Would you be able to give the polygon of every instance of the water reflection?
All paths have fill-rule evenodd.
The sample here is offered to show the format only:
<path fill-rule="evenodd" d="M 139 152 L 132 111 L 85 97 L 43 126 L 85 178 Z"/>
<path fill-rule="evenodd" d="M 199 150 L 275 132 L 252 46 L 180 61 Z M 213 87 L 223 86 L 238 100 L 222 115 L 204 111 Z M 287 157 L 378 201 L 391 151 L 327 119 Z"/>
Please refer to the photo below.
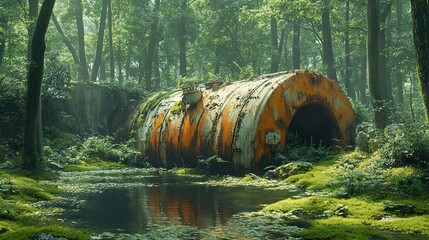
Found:
<path fill-rule="evenodd" d="M 219 225 L 224 225 L 232 215 L 241 212 L 260 210 L 262 204 L 271 203 L 287 197 L 289 193 L 285 191 L 271 191 L 253 187 L 218 187 L 194 184 L 197 179 L 188 177 L 180 177 L 173 174 L 164 174 L 147 178 L 136 178 L 140 181 L 145 181 L 149 183 L 138 187 L 132 185 L 127 187 L 107 189 L 101 192 L 82 193 L 72 196 L 87 201 L 78 211 L 71 211 L 73 206 L 65 206 L 66 211 L 61 217 L 70 222 L 74 222 L 80 227 L 90 229 L 96 232 L 108 231 L 112 232 L 143 233 L 157 225 L 189 225 L 204 228 Z"/>

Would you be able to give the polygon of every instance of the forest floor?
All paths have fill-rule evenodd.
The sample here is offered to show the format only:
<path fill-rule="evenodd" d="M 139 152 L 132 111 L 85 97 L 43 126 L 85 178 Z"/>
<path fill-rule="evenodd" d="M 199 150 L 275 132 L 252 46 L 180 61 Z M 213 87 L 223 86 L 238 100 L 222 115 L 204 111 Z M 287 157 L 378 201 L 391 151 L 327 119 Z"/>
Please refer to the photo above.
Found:
<path fill-rule="evenodd" d="M 252 175 L 241 177 L 224 177 L 220 180 L 209 181 L 203 184 L 220 186 L 241 185 L 250 185 L 266 188 L 298 190 L 296 195 L 264 207 L 260 212 L 244 213 L 231 219 L 228 224 L 204 233 L 204 239 L 235 239 L 245 236 L 238 229 L 253 229 L 253 232 L 246 236 L 250 239 L 254 236 L 274 236 L 293 239 L 429 239 L 429 209 L 427 188 L 418 169 L 411 167 L 393 167 L 385 168 L 377 163 L 381 161 L 377 153 L 369 154 L 357 151 L 336 155 L 314 163 L 310 169 L 276 180 L 270 180 Z M 41 240 L 46 235 L 75 239 L 91 239 L 91 232 L 65 227 L 63 222 L 55 217 L 57 209 L 50 207 L 49 202 L 61 195 L 63 190 L 55 185 L 47 184 L 45 180 L 54 181 L 59 177 L 58 172 L 48 171 L 30 172 L 17 169 L 13 170 L 0 170 L 0 239 L 32 239 L 37 235 Z M 79 172 L 104 169 L 120 169 L 128 167 L 124 164 L 102 161 L 88 163 L 83 162 L 64 165 L 64 171 Z M 177 174 L 199 174 L 195 169 L 177 169 Z M 300 226 L 293 226 L 298 222 Z"/>

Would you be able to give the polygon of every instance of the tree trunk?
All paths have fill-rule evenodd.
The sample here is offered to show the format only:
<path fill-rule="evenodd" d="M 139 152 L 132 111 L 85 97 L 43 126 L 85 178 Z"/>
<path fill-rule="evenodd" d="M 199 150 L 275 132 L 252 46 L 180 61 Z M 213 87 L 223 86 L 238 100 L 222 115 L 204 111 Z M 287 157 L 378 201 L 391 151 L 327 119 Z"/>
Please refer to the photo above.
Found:
<path fill-rule="evenodd" d="M 72 44 L 68 38 L 65 35 L 58 22 L 56 17 L 54 13 L 52 13 L 51 17 L 52 21 L 54 24 L 63 41 L 67 47 L 72 56 L 73 59 L 76 65 L 80 66 L 80 63 L 79 58 Z"/>
<path fill-rule="evenodd" d="M 6 47 L 6 36 L 5 32 L 8 24 L 8 20 L 6 16 L 0 16 L 0 29 L 3 29 L 1 30 L 0 31 L 0 66 L 1 66 L 3 61 Z"/>
<path fill-rule="evenodd" d="M 147 54 L 146 59 L 144 63 L 144 73 L 145 85 L 146 91 L 151 92 L 153 87 L 152 80 L 152 73 L 154 58 L 155 48 L 158 47 L 158 23 L 160 4 L 160 0 L 155 0 L 155 4 L 152 16 L 153 16 L 150 32 L 150 35 Z"/>
<path fill-rule="evenodd" d="M 154 59 L 154 63 L 153 67 L 154 75 L 154 85 L 155 91 L 159 91 L 161 88 L 160 89 L 161 81 L 159 65 L 159 47 L 157 47 L 155 48 Z"/>
<path fill-rule="evenodd" d="M 367 105 L 368 103 L 367 94 L 366 96 L 367 82 L 367 58 L 365 50 L 366 47 L 364 43 L 360 46 L 361 52 L 361 56 L 360 73 L 361 77 L 359 83 L 360 101 L 363 105 Z"/>
<path fill-rule="evenodd" d="M 22 167 L 25 169 L 35 169 L 40 167 L 42 160 L 42 148 L 43 142 L 41 128 L 41 86 L 43 77 L 44 61 L 44 56 L 46 47 L 45 42 L 45 37 L 55 0 L 44 0 L 35 28 L 34 34 L 32 39 L 30 59 L 27 77 L 26 110 L 25 114 L 24 137 L 24 144 L 22 158 Z"/>
<path fill-rule="evenodd" d="M 288 33 L 286 28 L 284 28 L 283 30 L 282 28 L 282 33 L 284 33 L 284 47 L 283 45 L 284 52 L 283 57 L 284 55 L 284 60 L 283 62 L 284 66 L 284 70 L 290 70 L 290 62 L 288 58 L 289 58 L 288 51 L 288 44 L 287 37 L 289 36 L 286 36 L 287 34 Z"/>
<path fill-rule="evenodd" d="M 332 42 L 332 38 L 330 20 L 330 9 L 328 4 L 327 6 L 325 6 L 322 12 L 322 26 L 323 40 L 322 61 L 324 65 L 326 68 L 327 76 L 331 79 L 335 81 L 337 81 L 337 76 L 335 66 L 335 61 L 333 51 Z"/>
<path fill-rule="evenodd" d="M 391 9 L 391 5 L 389 2 L 383 9 L 380 16 L 380 24 L 381 28 L 379 37 L 380 39 L 380 72 L 381 84 L 383 91 L 383 99 L 387 100 L 388 104 L 393 106 L 393 99 L 391 87 L 390 75 L 387 66 L 389 55 L 388 49 L 386 47 L 386 30 L 387 28 L 386 19 Z"/>
<path fill-rule="evenodd" d="M 278 36 L 278 32 L 277 21 L 273 16 L 271 19 L 271 73 L 278 72 L 278 69 L 280 61 L 279 49 Z"/>
<path fill-rule="evenodd" d="M 107 79 L 106 75 L 107 77 L 106 70 L 106 63 L 105 59 L 102 59 L 100 66 L 100 72 L 99 76 L 100 74 L 99 78 L 100 82 L 105 82 L 106 78 Z"/>
<path fill-rule="evenodd" d="M 119 44 L 118 49 L 118 80 L 120 85 L 124 84 L 123 83 L 123 76 L 122 63 L 123 65 L 122 58 L 122 51 L 121 44 Z"/>
<path fill-rule="evenodd" d="M 178 31 L 179 54 L 179 62 L 180 76 L 184 77 L 187 76 L 187 69 L 186 48 L 186 24 L 187 4 L 188 6 L 187 0 L 182 0 L 181 5 L 181 13 L 180 18 L 178 24 L 179 24 Z"/>
<path fill-rule="evenodd" d="M 404 102 L 404 98 L 403 81 L 403 77 L 402 72 L 400 67 L 396 67 L 396 75 L 397 101 L 398 104 L 403 104 Z M 403 19 L 402 18 L 403 6 L 402 4 L 403 0 L 397 0 L 397 35 L 400 36 L 402 35 L 402 23 Z"/>
<path fill-rule="evenodd" d="M 85 35 L 83 21 L 83 11 L 82 0 L 75 0 L 74 5 L 75 3 L 75 16 L 77 27 L 78 38 L 79 46 L 79 58 L 80 62 L 79 69 L 79 79 L 84 81 L 88 81 L 89 79 L 88 65 L 87 62 L 85 50 Z"/>
<path fill-rule="evenodd" d="M 113 41 L 112 22 L 112 7 L 111 0 L 108 0 L 108 28 L 109 32 L 108 34 L 109 46 L 110 54 L 109 52 L 109 57 L 110 63 L 109 61 L 110 75 L 110 81 L 113 81 L 115 78 L 115 71 L 114 56 Z"/>
<path fill-rule="evenodd" d="M 100 24 L 98 36 L 97 43 L 96 53 L 92 70 L 91 79 L 92 82 L 95 82 L 97 79 L 97 77 L 100 65 L 101 65 L 102 59 L 103 42 L 105 26 L 107 11 L 108 0 L 103 0 L 102 3 L 102 7 L 100 19 Z"/>
<path fill-rule="evenodd" d="M 370 95 L 373 108 L 374 118 L 375 127 L 379 129 L 384 129 L 388 122 L 388 110 L 386 101 L 383 98 L 383 91 L 381 83 L 380 74 L 379 44 L 380 43 L 379 36 L 380 29 L 379 12 L 379 0 L 368 0 L 367 20 L 368 26 L 367 41 L 368 45 L 367 49 L 368 65 L 368 75 Z"/>
<path fill-rule="evenodd" d="M 215 56 L 215 62 L 214 71 L 214 75 L 218 76 L 220 73 L 220 46 L 218 46 L 216 47 Z"/>
<path fill-rule="evenodd" d="M 344 81 L 347 94 L 350 98 L 355 99 L 355 94 L 353 86 L 351 83 L 352 75 L 352 66 L 350 56 L 351 52 L 350 45 L 349 26 L 350 22 L 350 0 L 346 0 L 345 25 L 346 23 L 345 34 L 345 72 Z"/>
<path fill-rule="evenodd" d="M 299 69 L 301 68 L 300 64 L 301 60 L 300 43 L 300 30 L 301 32 L 300 25 L 300 18 L 296 24 L 294 24 L 293 31 L 292 55 L 293 63 L 293 68 L 295 69 Z"/>
<path fill-rule="evenodd" d="M 424 105 L 426 110 L 426 119 L 429 124 L 429 53 L 429 11 L 429 2 L 426 0 L 411 0 L 411 9 L 413 21 L 413 31 L 414 43 L 416 51 L 417 61 L 417 71 L 420 82 Z"/>
<path fill-rule="evenodd" d="M 39 0 L 28 0 L 28 6 L 29 6 L 28 10 L 29 18 L 28 35 L 27 56 L 27 60 L 30 60 L 31 54 L 31 43 L 35 28 L 36 22 L 36 20 L 38 16 L 38 10 Z"/>

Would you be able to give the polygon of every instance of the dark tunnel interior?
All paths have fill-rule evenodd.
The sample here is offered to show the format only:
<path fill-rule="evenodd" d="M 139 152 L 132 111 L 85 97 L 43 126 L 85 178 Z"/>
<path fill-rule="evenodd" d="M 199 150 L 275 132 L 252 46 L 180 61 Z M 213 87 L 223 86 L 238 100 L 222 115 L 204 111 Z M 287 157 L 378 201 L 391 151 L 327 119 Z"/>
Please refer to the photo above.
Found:
<path fill-rule="evenodd" d="M 311 103 L 305 105 L 298 110 L 292 120 L 288 130 L 288 134 L 294 134 L 306 141 L 307 144 L 311 144 L 314 146 L 318 146 L 319 144 L 325 147 L 329 147 L 333 146 L 335 142 L 334 139 L 338 139 L 338 125 L 333 115 L 326 107 L 321 104 L 315 103 Z"/>

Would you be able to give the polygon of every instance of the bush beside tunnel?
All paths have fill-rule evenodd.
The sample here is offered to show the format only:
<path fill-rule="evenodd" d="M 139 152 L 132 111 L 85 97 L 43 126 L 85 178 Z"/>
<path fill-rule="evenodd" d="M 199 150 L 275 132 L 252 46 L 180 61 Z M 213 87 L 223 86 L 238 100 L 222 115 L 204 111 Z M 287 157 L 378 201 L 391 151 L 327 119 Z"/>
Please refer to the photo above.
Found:
<path fill-rule="evenodd" d="M 274 156 L 285 151 L 287 143 L 287 134 L 293 133 L 301 136 L 316 144 L 337 148 L 346 146 L 352 139 L 354 116 L 353 110 L 347 97 L 335 82 L 317 73 L 308 71 L 298 71 L 272 74 L 249 80 L 234 82 L 225 86 L 214 84 L 205 88 L 188 89 L 155 96 L 141 104 L 130 123 L 136 134 L 138 149 L 156 165 L 164 167 L 185 166 L 195 166 L 199 155 L 207 157 L 217 155 L 231 163 L 236 172 L 251 171 L 272 164 L 276 164 Z"/>

